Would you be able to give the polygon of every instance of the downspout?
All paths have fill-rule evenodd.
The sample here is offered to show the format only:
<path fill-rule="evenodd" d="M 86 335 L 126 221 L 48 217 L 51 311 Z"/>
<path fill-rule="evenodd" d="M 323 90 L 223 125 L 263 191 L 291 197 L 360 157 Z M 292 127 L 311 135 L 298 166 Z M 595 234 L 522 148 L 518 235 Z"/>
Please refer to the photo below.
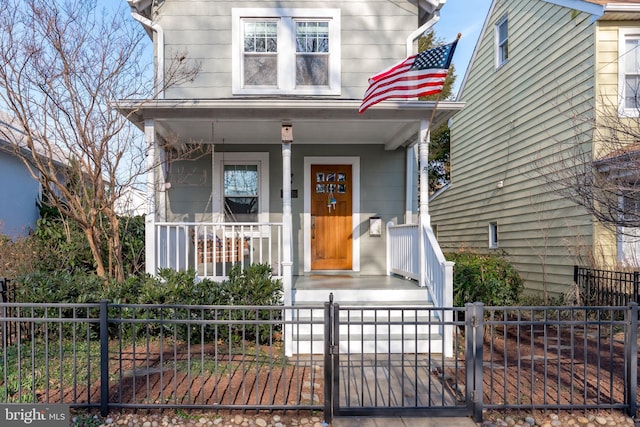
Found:
<path fill-rule="evenodd" d="M 159 90 L 164 83 L 164 32 L 161 26 L 140 14 L 136 10 L 132 8 L 131 15 L 135 20 L 139 22 L 145 27 L 153 31 L 157 34 L 156 49 L 157 63 L 157 67 L 155 75 L 155 85 L 156 94 L 158 99 L 164 99 L 164 90 Z"/>
<path fill-rule="evenodd" d="M 439 10 L 435 10 L 432 17 L 426 22 L 418 28 L 408 35 L 407 40 L 406 39 L 407 56 L 413 55 L 413 42 L 421 36 L 438 22 L 440 18 L 440 14 Z"/>

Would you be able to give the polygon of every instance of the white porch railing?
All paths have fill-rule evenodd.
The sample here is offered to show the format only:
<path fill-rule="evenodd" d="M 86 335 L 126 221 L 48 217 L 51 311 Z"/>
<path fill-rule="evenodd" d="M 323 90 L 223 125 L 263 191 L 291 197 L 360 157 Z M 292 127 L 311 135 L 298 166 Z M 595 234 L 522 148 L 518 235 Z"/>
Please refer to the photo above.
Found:
<path fill-rule="evenodd" d="M 412 224 L 394 225 L 391 221 L 386 224 L 387 230 L 387 274 L 396 274 L 403 277 L 407 277 L 416 280 L 420 281 L 419 244 L 419 228 L 417 224 Z"/>
<path fill-rule="evenodd" d="M 444 256 L 433 231 L 429 226 L 423 229 L 425 258 L 424 269 L 421 286 L 426 286 L 433 300 L 434 304 L 438 307 L 453 307 L 453 270 L 454 262 L 447 261 Z"/>
<path fill-rule="evenodd" d="M 420 275 L 420 237 L 418 224 L 405 224 L 395 225 L 391 222 L 387 222 L 387 274 L 396 274 L 403 277 L 407 277 L 419 281 L 420 285 L 427 288 L 434 304 L 439 307 L 453 307 L 453 262 L 447 261 L 444 256 L 432 229 L 425 226 L 423 231 L 424 253 L 424 272 Z"/>
<path fill-rule="evenodd" d="M 178 222 L 157 222 L 155 226 L 155 264 L 157 269 L 169 268 L 181 271 L 193 268 L 199 277 L 215 280 L 225 280 L 234 264 L 239 264 L 243 266 L 255 263 L 270 264 L 274 278 L 283 278 L 282 263 L 283 241 L 282 223 L 200 223 Z"/>

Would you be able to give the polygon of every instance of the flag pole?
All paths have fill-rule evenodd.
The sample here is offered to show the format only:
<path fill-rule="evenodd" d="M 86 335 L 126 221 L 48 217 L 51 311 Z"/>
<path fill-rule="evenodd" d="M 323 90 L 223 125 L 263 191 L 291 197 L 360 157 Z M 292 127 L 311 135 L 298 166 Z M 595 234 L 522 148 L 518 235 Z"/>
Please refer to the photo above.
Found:
<path fill-rule="evenodd" d="M 430 135 L 430 131 L 432 126 L 435 115 L 441 96 L 442 91 L 441 91 L 439 92 L 438 92 L 436 100 L 429 122 L 428 131 L 429 129 L 428 135 Z M 456 40 L 459 40 L 461 37 L 461 33 L 458 33 L 457 36 Z M 448 69 L 447 74 L 448 74 L 451 69 L 451 64 Z"/>

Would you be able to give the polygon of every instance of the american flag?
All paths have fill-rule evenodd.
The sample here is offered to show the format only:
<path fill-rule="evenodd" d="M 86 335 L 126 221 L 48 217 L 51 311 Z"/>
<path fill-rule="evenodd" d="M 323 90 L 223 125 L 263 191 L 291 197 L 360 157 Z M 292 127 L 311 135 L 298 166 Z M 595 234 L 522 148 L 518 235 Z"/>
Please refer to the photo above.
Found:
<path fill-rule="evenodd" d="M 365 94 L 358 112 L 362 113 L 371 106 L 388 98 L 412 98 L 439 93 L 443 90 L 444 84 L 458 40 L 454 42 L 424 51 L 409 57 L 400 63 L 377 74 L 369 79 L 370 85 Z"/>

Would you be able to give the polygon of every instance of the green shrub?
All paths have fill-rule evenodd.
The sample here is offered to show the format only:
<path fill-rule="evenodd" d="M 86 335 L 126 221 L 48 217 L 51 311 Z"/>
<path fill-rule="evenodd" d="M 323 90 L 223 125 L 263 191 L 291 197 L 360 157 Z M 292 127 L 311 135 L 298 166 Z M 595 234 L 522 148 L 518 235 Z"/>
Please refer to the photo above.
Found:
<path fill-rule="evenodd" d="M 92 303 L 97 302 L 101 299 L 105 288 L 103 279 L 93 274 L 82 272 L 73 272 L 66 270 L 59 270 L 55 271 L 38 271 L 21 276 L 17 279 L 15 288 L 17 301 L 27 303 Z"/>
<path fill-rule="evenodd" d="M 516 304 L 523 288 L 523 280 L 511 264 L 505 259 L 504 255 L 483 255 L 466 251 L 447 255 L 447 259 L 455 262 L 454 271 L 454 306 L 462 306 L 469 302 L 481 302 L 489 306 L 503 306 Z"/>
<path fill-rule="evenodd" d="M 276 305 L 281 303 L 283 289 L 280 281 L 272 278 L 271 267 L 263 264 L 253 264 L 243 268 L 238 264 L 231 269 L 227 281 L 215 282 L 207 279 L 197 280 L 194 271 L 179 272 L 162 268 L 157 277 L 145 276 L 135 279 L 131 278 L 120 285 L 112 287 L 105 298 L 115 303 L 159 304 L 164 306 L 179 305 L 229 306 L 229 308 L 198 310 L 190 310 L 166 307 L 149 309 L 137 314 L 126 310 L 118 315 L 130 316 L 141 315 L 148 319 L 170 318 L 177 320 L 208 320 L 238 320 L 244 322 L 258 320 L 278 320 L 281 314 L 272 310 L 238 310 L 232 307 L 243 305 Z M 213 340 L 234 341 L 248 340 L 266 342 L 277 327 L 266 325 L 257 327 L 250 323 L 201 328 L 197 323 L 190 326 L 182 324 L 175 325 L 151 322 L 142 332 L 157 336 L 162 330 L 165 336 L 175 336 L 179 339 L 197 343 L 202 339 L 209 341 Z"/>

